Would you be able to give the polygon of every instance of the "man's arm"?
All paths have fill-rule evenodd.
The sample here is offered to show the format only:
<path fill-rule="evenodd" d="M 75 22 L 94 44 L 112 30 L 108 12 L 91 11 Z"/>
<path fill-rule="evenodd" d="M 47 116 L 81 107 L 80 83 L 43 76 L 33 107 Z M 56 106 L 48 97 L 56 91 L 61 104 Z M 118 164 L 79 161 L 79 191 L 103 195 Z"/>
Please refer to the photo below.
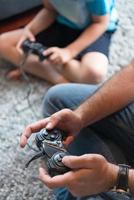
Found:
<path fill-rule="evenodd" d="M 125 106 L 134 101 L 134 59 L 128 66 L 119 72 L 115 75 L 109 80 L 94 94 L 87 100 L 74 111 L 75 112 L 77 116 L 79 116 L 82 122 L 82 127 L 86 127 L 86 126 L 95 122 L 121 109 Z"/>
<path fill-rule="evenodd" d="M 37 131 L 45 127 L 48 129 L 52 129 L 56 127 L 66 132 L 70 135 L 74 135 L 80 132 L 81 129 L 97 121 L 102 119 L 107 116 L 121 109 L 125 106 L 134 101 L 134 59 L 128 66 L 119 72 L 115 75 L 102 86 L 96 93 L 91 96 L 82 104 L 75 110 L 73 111 L 69 109 L 63 109 L 55 113 L 48 118 L 50 119 L 45 119 L 29 125 L 25 128 L 21 137 L 20 145 L 23 147 L 26 145 L 28 139 L 31 135 L 32 133 Z"/>
<path fill-rule="evenodd" d="M 57 15 L 56 11 L 54 9 L 48 1 L 49 0 L 43 0 L 44 6 L 44 7 L 34 18 L 26 27 L 27 28 L 35 35 L 37 34 L 48 27 L 50 25 L 53 23 Z"/>

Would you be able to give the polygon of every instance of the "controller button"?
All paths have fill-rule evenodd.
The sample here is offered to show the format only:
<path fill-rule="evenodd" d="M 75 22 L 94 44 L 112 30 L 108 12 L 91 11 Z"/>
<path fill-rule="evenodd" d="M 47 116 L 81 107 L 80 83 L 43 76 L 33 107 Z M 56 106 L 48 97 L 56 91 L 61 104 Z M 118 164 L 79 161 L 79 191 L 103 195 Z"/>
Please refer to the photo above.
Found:
<path fill-rule="evenodd" d="M 52 134 L 51 136 L 50 134 L 50 138 L 53 140 L 56 139 L 56 135 Z"/>
<path fill-rule="evenodd" d="M 57 156 L 57 161 L 60 162 L 62 161 L 62 157 L 60 156 L 61 155 Z"/>
<path fill-rule="evenodd" d="M 59 157 L 62 159 L 65 155 L 66 154 L 61 153 L 63 154 L 59 154 Z"/>
<path fill-rule="evenodd" d="M 58 132 L 58 130 L 55 129 L 54 132 L 56 135 Z"/>
<path fill-rule="evenodd" d="M 54 130 L 53 132 L 56 136 L 56 139 L 59 135 L 59 131 L 58 130 Z"/>
<path fill-rule="evenodd" d="M 61 143 L 61 141 L 57 141 L 57 145 L 60 145 Z"/>
<path fill-rule="evenodd" d="M 42 133 L 45 135 L 43 136 L 48 136 L 48 133 L 45 128 Z"/>
<path fill-rule="evenodd" d="M 54 160 L 57 165 L 59 166 L 63 166 L 62 159 L 63 157 L 60 156 L 60 154 L 58 154 L 54 156 Z"/>

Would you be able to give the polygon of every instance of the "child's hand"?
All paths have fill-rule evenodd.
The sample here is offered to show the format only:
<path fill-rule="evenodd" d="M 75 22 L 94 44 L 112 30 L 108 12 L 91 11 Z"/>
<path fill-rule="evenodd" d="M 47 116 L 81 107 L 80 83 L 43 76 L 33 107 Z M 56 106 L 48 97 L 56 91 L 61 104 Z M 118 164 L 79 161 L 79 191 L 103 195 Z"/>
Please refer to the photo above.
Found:
<path fill-rule="evenodd" d="M 18 51 L 22 54 L 23 54 L 23 52 L 21 48 L 22 43 L 27 39 L 29 39 L 31 41 L 35 41 L 35 38 L 33 34 L 29 29 L 25 27 L 23 30 L 22 35 L 19 41 L 18 42 L 16 47 Z"/>
<path fill-rule="evenodd" d="M 72 55 L 70 50 L 66 48 L 50 47 L 52 48 L 47 48 L 49 49 L 45 50 L 44 54 L 45 56 L 49 56 L 49 61 L 53 63 L 55 65 L 62 65 L 66 63 L 72 59 Z"/>

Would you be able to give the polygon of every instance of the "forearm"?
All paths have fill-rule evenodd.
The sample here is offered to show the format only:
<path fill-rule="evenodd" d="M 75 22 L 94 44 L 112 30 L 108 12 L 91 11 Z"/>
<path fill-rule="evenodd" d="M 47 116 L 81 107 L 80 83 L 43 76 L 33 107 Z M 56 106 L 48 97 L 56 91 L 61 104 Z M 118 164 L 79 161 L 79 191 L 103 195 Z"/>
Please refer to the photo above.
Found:
<path fill-rule="evenodd" d="M 45 29 L 54 22 L 54 21 L 56 17 L 56 12 L 52 11 L 54 10 L 49 10 L 45 8 L 43 8 L 35 17 L 26 27 L 26 28 L 30 29 L 31 32 L 35 35 L 36 35 L 40 32 Z"/>
<path fill-rule="evenodd" d="M 79 107 L 75 110 L 75 113 L 80 117 L 82 124 L 83 128 L 84 127 L 97 121 L 119 110 L 128 104 L 134 101 L 134 61 L 130 64 L 124 69 L 118 73 L 111 79 L 106 83 L 93 95 L 87 100 Z"/>
<path fill-rule="evenodd" d="M 90 45 L 94 42 L 104 33 L 106 29 L 106 25 L 104 25 L 100 23 L 94 23 L 91 25 L 86 29 L 85 30 L 74 42 L 67 46 L 67 47 L 72 53 L 74 57 L 78 54 L 84 49 Z"/>
<path fill-rule="evenodd" d="M 130 169 L 129 172 L 128 184 L 130 189 L 131 194 L 134 196 L 134 169 Z"/>

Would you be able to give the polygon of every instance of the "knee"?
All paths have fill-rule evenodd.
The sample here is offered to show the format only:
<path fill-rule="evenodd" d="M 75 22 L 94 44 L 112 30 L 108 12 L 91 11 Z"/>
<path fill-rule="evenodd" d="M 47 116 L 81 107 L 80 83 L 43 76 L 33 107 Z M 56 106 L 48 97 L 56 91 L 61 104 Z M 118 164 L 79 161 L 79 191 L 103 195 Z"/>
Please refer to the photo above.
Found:
<path fill-rule="evenodd" d="M 94 84 L 98 84 L 104 81 L 106 77 L 107 72 L 103 70 L 103 71 L 96 69 L 96 66 L 89 66 L 88 73 L 85 75 L 86 77 L 87 82 L 88 81 L 90 76 L 90 83 Z"/>
<path fill-rule="evenodd" d="M 4 34 L 0 34 L 0 47 L 4 45 L 7 45 L 8 44 L 7 39 L 6 33 L 2 33 Z"/>
<path fill-rule="evenodd" d="M 0 52 L 1 54 L 4 50 L 5 52 L 8 47 L 9 49 L 10 44 L 8 43 L 10 42 L 7 37 L 6 34 L 6 33 L 2 34 L 0 36 Z"/>
<path fill-rule="evenodd" d="M 98 84 L 105 80 L 107 74 L 108 66 L 108 60 L 106 56 L 102 54 L 98 53 L 97 52 L 94 58 L 94 54 L 92 58 L 91 59 L 91 54 L 88 58 L 88 56 L 83 59 L 82 64 L 83 66 L 81 67 L 85 68 L 84 73 L 85 73 L 84 76 L 86 77 L 84 77 L 87 83 L 96 84 Z"/>
<path fill-rule="evenodd" d="M 3 48 L 3 47 L 6 43 L 6 39 L 4 34 L 1 34 L 0 37 L 0 52 Z"/>
<path fill-rule="evenodd" d="M 50 88 L 44 96 L 43 103 L 43 110 L 42 108 L 43 116 L 46 117 L 47 117 L 56 112 L 60 110 L 62 106 L 61 107 L 62 103 L 61 103 L 62 101 L 63 93 L 62 91 L 64 87 L 64 84 L 59 84 L 61 85 L 57 85 Z"/>

